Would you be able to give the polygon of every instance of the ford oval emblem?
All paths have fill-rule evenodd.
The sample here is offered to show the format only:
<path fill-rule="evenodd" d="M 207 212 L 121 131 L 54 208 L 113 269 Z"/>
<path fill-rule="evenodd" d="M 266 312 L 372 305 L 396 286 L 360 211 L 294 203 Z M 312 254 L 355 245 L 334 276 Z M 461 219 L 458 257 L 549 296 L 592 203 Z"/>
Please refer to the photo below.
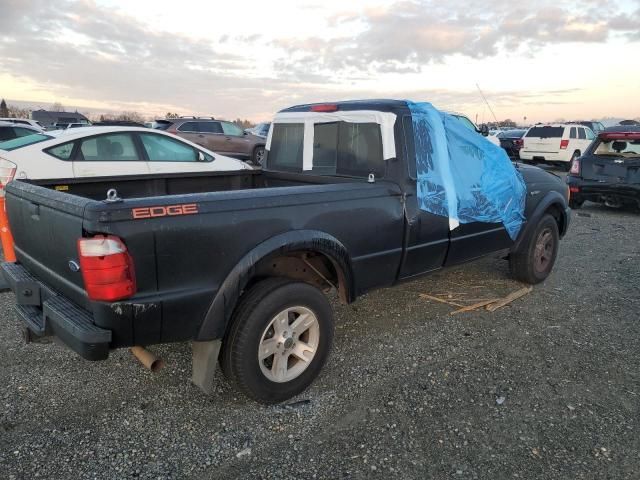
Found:
<path fill-rule="evenodd" d="M 73 272 L 79 272 L 80 270 L 80 266 L 76 261 L 72 260 L 71 259 L 68 263 L 69 269 Z"/>

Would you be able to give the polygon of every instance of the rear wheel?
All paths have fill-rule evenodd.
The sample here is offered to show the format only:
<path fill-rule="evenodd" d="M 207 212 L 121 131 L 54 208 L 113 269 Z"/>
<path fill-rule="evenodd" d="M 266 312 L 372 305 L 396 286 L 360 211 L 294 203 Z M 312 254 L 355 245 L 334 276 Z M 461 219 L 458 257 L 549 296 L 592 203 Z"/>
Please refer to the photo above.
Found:
<path fill-rule="evenodd" d="M 221 361 L 224 374 L 241 392 L 262 403 L 277 403 L 293 397 L 307 388 L 317 376 L 325 363 L 331 347 L 334 331 L 332 309 L 324 294 L 316 288 L 308 284 L 284 278 L 272 278 L 257 283 L 243 295 L 233 317 L 230 329 L 224 340 Z"/>
<path fill-rule="evenodd" d="M 531 284 L 536 284 L 545 280 L 550 273 L 555 263 L 559 246 L 559 237 L 558 226 L 554 217 L 549 214 L 545 214 L 541 219 L 535 229 L 528 237 L 523 240 L 523 243 L 517 251 L 511 253 L 509 257 L 510 263 L 510 269 L 513 276 L 520 281 Z"/>
<path fill-rule="evenodd" d="M 572 209 L 577 209 L 581 208 L 584 202 L 585 201 L 579 201 L 572 199 L 570 199 L 569 202 L 569 207 Z"/>
<path fill-rule="evenodd" d="M 253 164 L 257 166 L 261 166 L 264 159 L 265 151 L 265 147 L 263 146 L 258 146 L 253 151 L 251 160 Z"/>

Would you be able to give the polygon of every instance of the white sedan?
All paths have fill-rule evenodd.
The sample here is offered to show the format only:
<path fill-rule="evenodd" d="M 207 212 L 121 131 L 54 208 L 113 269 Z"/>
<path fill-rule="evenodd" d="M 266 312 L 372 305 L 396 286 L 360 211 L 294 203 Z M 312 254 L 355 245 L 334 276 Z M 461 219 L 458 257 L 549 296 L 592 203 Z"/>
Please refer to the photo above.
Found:
<path fill-rule="evenodd" d="M 140 127 L 87 127 L 54 132 L 36 133 L 0 143 L 0 181 L 3 186 L 14 178 L 46 179 L 190 172 L 223 171 L 251 169 L 248 165 L 239 160 L 217 154 L 191 142 L 164 132 Z"/>

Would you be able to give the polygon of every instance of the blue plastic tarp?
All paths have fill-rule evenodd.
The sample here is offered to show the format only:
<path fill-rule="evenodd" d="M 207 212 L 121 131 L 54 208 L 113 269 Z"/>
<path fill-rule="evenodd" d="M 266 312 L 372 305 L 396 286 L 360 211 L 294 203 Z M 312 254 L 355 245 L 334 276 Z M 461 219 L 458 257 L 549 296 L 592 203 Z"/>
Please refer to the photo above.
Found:
<path fill-rule="evenodd" d="M 438 110 L 428 103 L 406 102 L 411 112 L 414 133 L 417 179 L 417 194 L 421 210 L 450 218 L 450 226 L 453 231 L 459 224 L 477 222 L 502 223 L 512 239 L 516 238 L 523 224 L 526 195 L 526 186 L 521 175 L 513 165 L 504 150 L 466 127 L 456 118 Z"/>

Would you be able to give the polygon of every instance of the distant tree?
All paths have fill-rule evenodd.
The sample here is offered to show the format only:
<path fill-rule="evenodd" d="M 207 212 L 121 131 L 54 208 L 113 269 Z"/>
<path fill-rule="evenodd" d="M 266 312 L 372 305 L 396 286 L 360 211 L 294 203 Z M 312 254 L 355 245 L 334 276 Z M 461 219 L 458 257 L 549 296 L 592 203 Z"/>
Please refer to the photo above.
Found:
<path fill-rule="evenodd" d="M 245 129 L 255 126 L 255 124 L 249 120 L 245 119 L 245 120 L 238 118 L 233 122 L 242 128 Z"/>
<path fill-rule="evenodd" d="M 506 120 L 501 121 L 497 124 L 501 127 L 513 128 L 516 127 L 516 122 L 510 119 L 506 119 Z"/>
<path fill-rule="evenodd" d="M 146 121 L 145 120 L 144 116 L 137 112 L 133 111 L 126 111 L 124 112 L 118 116 L 117 120 L 127 121 L 131 121 L 140 123 L 144 123 Z"/>
<path fill-rule="evenodd" d="M 2 99 L 0 103 L 0 117 L 8 117 L 9 115 L 7 105 L 4 99 Z"/>
<path fill-rule="evenodd" d="M 8 113 L 7 117 L 18 118 L 29 118 L 31 113 L 31 110 L 27 108 L 21 108 L 14 105 L 8 105 L 7 107 Z"/>
<path fill-rule="evenodd" d="M 65 112 L 65 108 L 63 104 L 59 102 L 54 102 L 51 106 L 51 111 L 60 112 Z"/>
<path fill-rule="evenodd" d="M 170 119 L 176 119 L 180 117 L 181 116 L 177 113 L 173 112 L 168 112 L 165 117 L 165 118 Z"/>

